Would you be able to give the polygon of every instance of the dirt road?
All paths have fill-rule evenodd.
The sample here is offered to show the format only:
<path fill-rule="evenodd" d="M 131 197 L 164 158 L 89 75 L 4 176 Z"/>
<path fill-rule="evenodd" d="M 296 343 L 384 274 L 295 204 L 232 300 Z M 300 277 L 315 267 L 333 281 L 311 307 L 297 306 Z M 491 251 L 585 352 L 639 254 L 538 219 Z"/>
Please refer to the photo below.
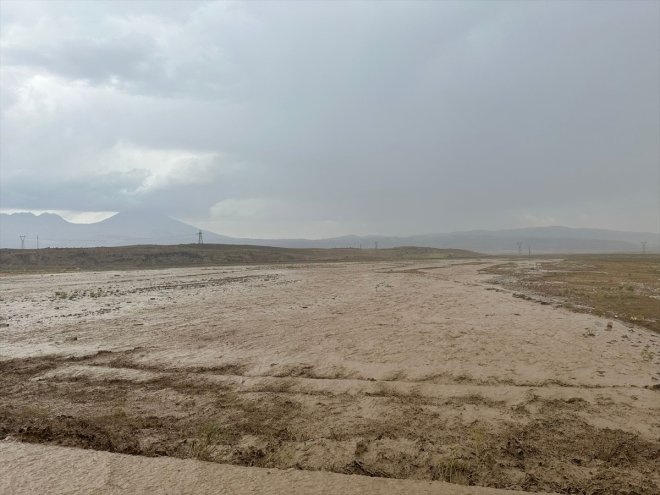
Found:
<path fill-rule="evenodd" d="M 3 326 L 0 330 L 0 437 L 148 456 L 189 457 L 239 465 L 326 471 L 382 477 L 420 479 L 535 491 L 576 491 L 606 493 L 657 493 L 660 489 L 660 391 L 660 336 L 650 331 L 588 315 L 515 297 L 510 292 L 491 285 L 477 271 L 492 262 L 445 261 L 420 263 L 388 263 L 182 269 L 17 276 L 0 278 Z"/>

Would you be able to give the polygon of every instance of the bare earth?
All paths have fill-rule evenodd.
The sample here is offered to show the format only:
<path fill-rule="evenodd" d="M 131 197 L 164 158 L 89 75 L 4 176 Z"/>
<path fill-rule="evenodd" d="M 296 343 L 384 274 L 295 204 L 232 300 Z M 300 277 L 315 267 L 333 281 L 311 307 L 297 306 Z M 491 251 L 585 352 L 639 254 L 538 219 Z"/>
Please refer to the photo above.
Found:
<path fill-rule="evenodd" d="M 290 469 L 284 470 L 236 466 L 198 461 L 167 458 L 150 458 L 69 448 L 0 441 L 0 493 L 5 495 L 30 494 L 102 495 L 134 493 L 149 495 L 209 495 L 213 494 L 232 495 L 258 494 L 291 495 L 301 494 L 389 495 L 413 493 L 417 495 L 510 495 L 523 492 L 463 486 L 436 481 L 403 480 Z"/>
<path fill-rule="evenodd" d="M 43 454 L 43 450 L 24 450 L 16 440 L 139 455 L 191 458 L 227 464 L 284 469 L 294 484 L 299 476 L 325 476 L 329 484 L 335 475 L 298 473 L 303 470 L 420 480 L 433 480 L 519 490 L 594 493 L 658 493 L 660 489 L 660 336 L 646 329 L 606 319 L 516 297 L 486 282 L 493 276 L 478 273 L 494 261 L 473 262 L 451 261 L 206 268 L 10 276 L 0 278 L 3 325 L 0 329 L 0 439 L 0 461 L 18 470 Z M 49 459 L 68 458 L 84 451 L 50 448 Z M 142 463 L 183 462 L 170 459 L 120 458 Z"/>

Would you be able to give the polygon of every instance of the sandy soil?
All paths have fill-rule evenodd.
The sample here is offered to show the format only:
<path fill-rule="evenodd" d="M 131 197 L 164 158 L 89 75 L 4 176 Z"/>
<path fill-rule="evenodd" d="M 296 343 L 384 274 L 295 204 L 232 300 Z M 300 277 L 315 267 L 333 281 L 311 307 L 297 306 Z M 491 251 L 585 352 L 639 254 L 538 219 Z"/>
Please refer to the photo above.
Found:
<path fill-rule="evenodd" d="M 608 328 L 608 320 L 519 297 L 486 282 L 491 277 L 477 272 L 491 262 L 444 261 L 419 263 L 334 264 L 297 266 L 210 268 L 14 276 L 0 278 L 3 323 L 0 329 L 0 437 L 142 455 L 193 458 L 240 465 L 451 482 L 512 489 L 596 493 L 658 493 L 660 489 L 660 391 L 660 337 L 653 332 L 616 321 Z"/>
<path fill-rule="evenodd" d="M 0 465 L 3 475 L 0 479 L 0 492 L 6 495 L 35 494 L 99 495 L 132 493 L 154 495 L 183 494 L 208 495 L 212 494 L 233 495 L 258 494 L 291 495 L 302 494 L 383 495 L 409 493 L 420 495 L 506 495 L 524 492 L 462 486 L 436 481 L 399 480 L 322 472 L 241 467 L 190 460 L 163 458 L 154 459 L 102 452 L 93 452 L 69 448 L 0 441 Z"/>

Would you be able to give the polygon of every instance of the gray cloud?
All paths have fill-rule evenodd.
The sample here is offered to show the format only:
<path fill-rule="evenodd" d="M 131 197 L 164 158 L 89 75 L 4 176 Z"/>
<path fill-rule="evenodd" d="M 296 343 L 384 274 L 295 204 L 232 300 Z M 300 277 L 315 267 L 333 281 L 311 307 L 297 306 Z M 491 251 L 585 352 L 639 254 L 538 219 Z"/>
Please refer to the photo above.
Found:
<path fill-rule="evenodd" d="M 223 233 L 249 236 L 331 235 L 351 232 L 397 234 L 552 223 L 636 230 L 657 230 L 660 116 L 660 3 L 633 2 L 399 2 L 376 3 L 196 2 L 17 2 L 3 4 L 1 44 L 2 80 L 2 207 L 17 209 L 116 210 L 135 207 L 158 209 Z"/>

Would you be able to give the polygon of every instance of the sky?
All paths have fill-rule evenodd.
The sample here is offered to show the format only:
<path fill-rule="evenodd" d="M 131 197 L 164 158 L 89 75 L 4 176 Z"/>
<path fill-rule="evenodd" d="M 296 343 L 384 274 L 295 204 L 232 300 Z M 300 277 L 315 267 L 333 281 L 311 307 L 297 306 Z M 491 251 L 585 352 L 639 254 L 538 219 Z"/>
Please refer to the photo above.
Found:
<path fill-rule="evenodd" d="M 243 237 L 328 237 L 346 234 L 406 235 L 448 231 L 554 225 L 658 232 L 660 217 L 660 1 L 364 2 L 45 1 L 3 1 L 0 5 L 0 208 L 4 211 L 55 211 L 77 221 L 94 221 L 118 211 L 154 210 L 218 233 Z"/>

